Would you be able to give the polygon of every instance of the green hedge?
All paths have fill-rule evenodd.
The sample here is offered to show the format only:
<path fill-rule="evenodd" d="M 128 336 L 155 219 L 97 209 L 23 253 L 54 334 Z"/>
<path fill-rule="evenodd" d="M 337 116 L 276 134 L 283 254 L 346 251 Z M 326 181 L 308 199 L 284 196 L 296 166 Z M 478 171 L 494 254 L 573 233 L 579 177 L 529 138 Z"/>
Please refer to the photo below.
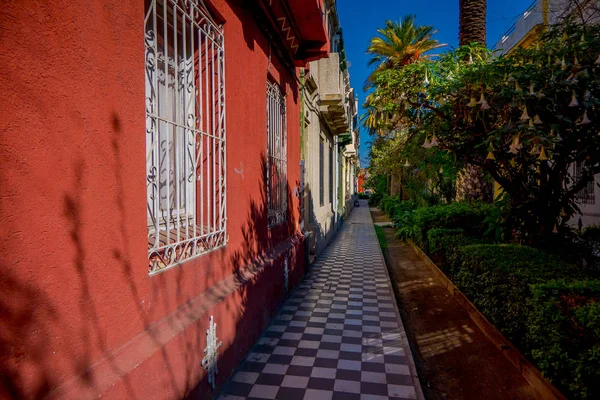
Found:
<path fill-rule="evenodd" d="M 464 238 L 464 229 L 435 228 L 428 231 L 427 236 L 429 245 L 427 249 L 423 249 L 431 256 L 445 256 L 446 251 L 449 250 L 448 240 L 452 241 L 457 239 Z"/>
<path fill-rule="evenodd" d="M 371 207 L 378 207 L 380 203 L 381 200 L 383 199 L 384 195 L 379 193 L 375 193 L 371 195 L 369 199 L 368 204 Z"/>
<path fill-rule="evenodd" d="M 466 235 L 471 235 L 482 236 L 486 230 L 485 218 L 489 215 L 492 206 L 485 204 L 451 203 L 450 204 L 419 208 L 415 210 L 414 219 L 415 241 L 424 249 L 428 249 L 428 231 L 435 228 L 458 229 L 463 229 Z"/>
<path fill-rule="evenodd" d="M 527 341 L 531 358 L 542 372 L 547 377 L 570 398 L 585 399 L 600 399 L 600 280 L 580 281 L 551 280 L 545 283 L 532 286 L 531 310 L 528 320 Z"/>
<path fill-rule="evenodd" d="M 466 246 L 457 248 L 455 257 L 452 261 L 451 269 L 454 273 L 453 282 L 505 336 L 519 346 L 523 345 L 527 324 L 525 317 L 531 312 L 529 302 L 532 296 L 530 285 L 540 283 L 557 278 L 577 278 L 583 276 L 578 269 L 556 257 L 529 247 L 513 245 L 500 245 L 480 244 Z"/>
<path fill-rule="evenodd" d="M 403 210 L 395 220 L 398 227 L 398 235 L 412 239 L 425 251 L 441 263 L 441 267 L 458 287 L 480 311 L 540 369 L 569 399 L 600 399 L 600 275 L 594 268 L 580 268 L 557 255 L 547 253 L 530 247 L 505 244 L 489 244 L 490 239 L 484 236 L 489 206 L 457 203 L 432 207 Z M 584 238 L 590 240 L 600 237 L 597 229 L 591 229 Z"/>
<path fill-rule="evenodd" d="M 441 267 L 448 275 L 452 276 L 455 272 L 450 267 L 456 263 L 457 257 L 457 252 L 460 247 L 476 244 L 485 244 L 491 242 L 487 239 L 482 237 L 464 236 L 464 229 L 435 228 L 428 231 L 428 247 L 427 251 L 429 255 L 438 259 L 441 263 Z"/>

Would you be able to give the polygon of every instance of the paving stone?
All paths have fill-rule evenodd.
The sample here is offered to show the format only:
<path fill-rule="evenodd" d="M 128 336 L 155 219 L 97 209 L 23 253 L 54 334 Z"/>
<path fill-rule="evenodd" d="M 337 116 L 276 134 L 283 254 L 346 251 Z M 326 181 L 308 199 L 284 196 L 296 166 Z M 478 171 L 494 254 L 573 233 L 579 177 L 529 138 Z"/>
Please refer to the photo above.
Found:
<path fill-rule="evenodd" d="M 411 376 L 412 361 L 406 337 L 395 302 L 368 208 L 360 207 L 355 209 L 337 236 L 310 268 L 306 277 L 290 295 L 287 301 L 237 371 L 223 387 L 220 399 L 244 398 L 295 399 L 349 399 L 420 398 L 418 378 Z"/>

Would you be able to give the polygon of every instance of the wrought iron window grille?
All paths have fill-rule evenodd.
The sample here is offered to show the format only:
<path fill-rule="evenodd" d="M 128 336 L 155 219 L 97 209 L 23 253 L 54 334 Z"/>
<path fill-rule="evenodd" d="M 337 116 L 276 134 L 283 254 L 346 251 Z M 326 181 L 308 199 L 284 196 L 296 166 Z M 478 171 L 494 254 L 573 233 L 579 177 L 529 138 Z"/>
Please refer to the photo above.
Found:
<path fill-rule="evenodd" d="M 587 204 L 591 205 L 595 204 L 595 177 L 581 190 L 576 194 L 577 201 L 581 204 Z M 581 163 L 575 163 L 575 182 L 579 182 L 583 176 L 583 167 Z"/>
<path fill-rule="evenodd" d="M 287 221 L 287 145 L 286 112 L 285 96 L 281 93 L 281 88 L 275 83 L 267 81 L 267 170 L 266 177 L 268 213 L 268 226 L 271 227 Z"/>
<path fill-rule="evenodd" d="M 148 240 L 149 273 L 153 274 L 226 245 L 226 150 L 224 40 L 222 27 L 218 26 L 201 0 L 147 0 L 145 18 L 146 143 Z"/>

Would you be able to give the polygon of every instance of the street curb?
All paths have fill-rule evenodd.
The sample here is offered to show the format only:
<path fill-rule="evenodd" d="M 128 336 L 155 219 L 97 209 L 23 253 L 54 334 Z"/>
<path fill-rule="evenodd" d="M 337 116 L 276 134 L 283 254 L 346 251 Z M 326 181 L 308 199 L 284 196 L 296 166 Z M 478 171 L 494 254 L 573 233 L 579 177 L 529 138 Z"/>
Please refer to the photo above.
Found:
<path fill-rule="evenodd" d="M 433 272 L 453 298 L 462 306 L 476 325 L 480 328 L 482 332 L 518 370 L 522 376 L 534 389 L 544 399 L 567 400 L 565 396 L 541 374 L 539 370 L 525 358 L 519 350 L 508 340 L 501 333 L 467 298 L 438 267 L 411 239 L 407 241 L 417 255 Z"/>

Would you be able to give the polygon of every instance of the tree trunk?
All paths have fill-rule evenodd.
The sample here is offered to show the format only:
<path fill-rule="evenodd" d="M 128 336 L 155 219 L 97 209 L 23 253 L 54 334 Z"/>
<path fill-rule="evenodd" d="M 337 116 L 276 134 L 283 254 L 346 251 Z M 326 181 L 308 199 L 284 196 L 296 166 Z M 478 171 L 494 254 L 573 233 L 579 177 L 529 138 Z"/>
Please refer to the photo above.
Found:
<path fill-rule="evenodd" d="M 460 201 L 476 201 L 491 202 L 493 199 L 493 184 L 485 179 L 485 175 L 481 168 L 470 164 L 467 165 L 459 174 L 456 185 L 456 199 Z"/>
<path fill-rule="evenodd" d="M 474 42 L 486 45 L 486 0 L 459 0 L 459 45 L 467 45 Z M 493 190 L 492 185 L 484 179 L 483 171 L 479 168 L 472 165 L 468 165 L 461 173 L 461 178 L 457 182 L 457 200 L 479 200 L 488 202 L 491 201 L 490 194 L 493 198 Z"/>
<path fill-rule="evenodd" d="M 467 45 L 473 42 L 482 44 L 486 44 L 486 0 L 459 0 L 459 45 Z"/>

